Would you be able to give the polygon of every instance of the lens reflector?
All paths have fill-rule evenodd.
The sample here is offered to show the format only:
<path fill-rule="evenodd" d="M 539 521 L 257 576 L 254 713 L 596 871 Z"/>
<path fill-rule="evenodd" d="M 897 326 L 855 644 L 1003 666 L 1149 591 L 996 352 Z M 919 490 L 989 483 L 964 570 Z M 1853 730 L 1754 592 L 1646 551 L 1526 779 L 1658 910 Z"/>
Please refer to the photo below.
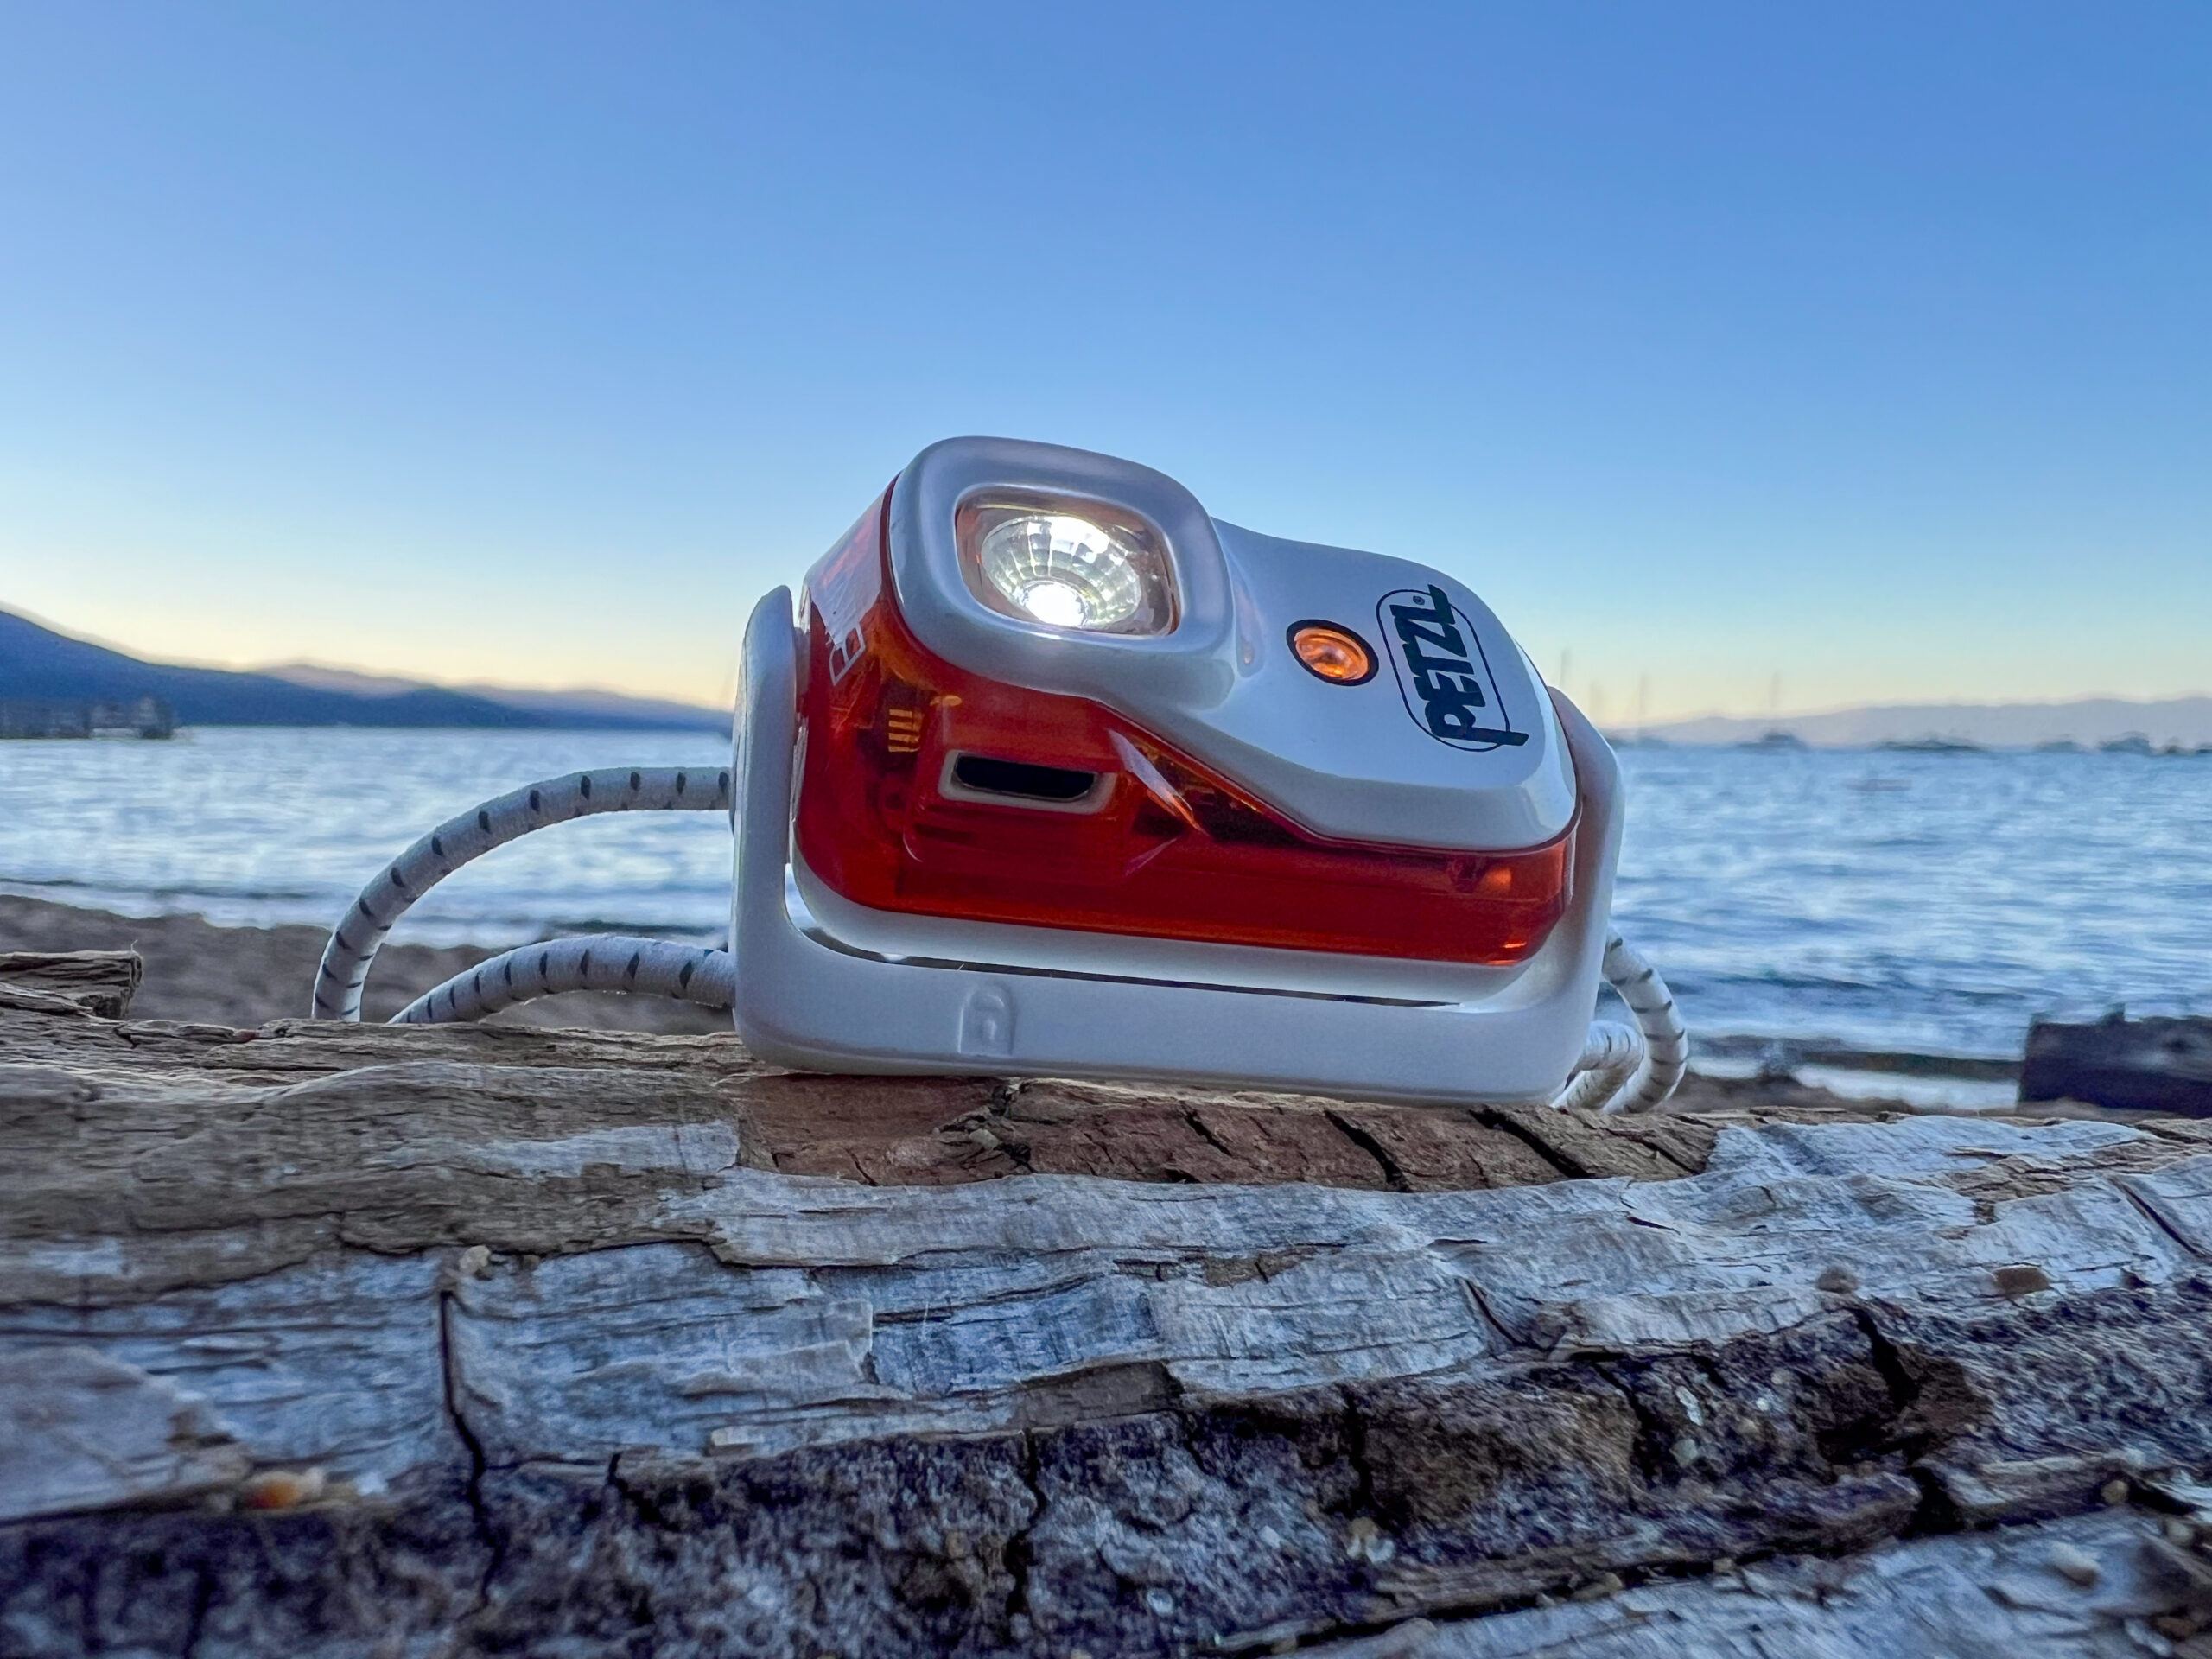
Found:
<path fill-rule="evenodd" d="M 1134 635 L 1166 633 L 1174 625 L 1176 607 L 1173 581 L 1156 536 L 1147 527 L 1104 511 L 1096 517 L 1066 510 L 1055 501 L 965 506 L 961 514 L 962 562 L 971 589 L 990 607 L 1009 616 L 1070 632 Z"/>
<path fill-rule="evenodd" d="M 1105 632 L 1128 621 L 1139 610 L 1144 597 L 1132 550 L 1123 547 L 1107 529 L 1073 515 L 1037 513 L 1008 518 L 986 532 L 978 552 L 985 579 L 1001 594 L 1034 619 L 1056 626 Z"/>
<path fill-rule="evenodd" d="M 1294 653 L 1309 671 L 1332 683 L 1351 685 L 1365 683 L 1376 672 L 1376 661 L 1371 652 L 1356 634 L 1338 625 L 1322 622 L 1306 622 L 1293 626 L 1288 637 Z"/>

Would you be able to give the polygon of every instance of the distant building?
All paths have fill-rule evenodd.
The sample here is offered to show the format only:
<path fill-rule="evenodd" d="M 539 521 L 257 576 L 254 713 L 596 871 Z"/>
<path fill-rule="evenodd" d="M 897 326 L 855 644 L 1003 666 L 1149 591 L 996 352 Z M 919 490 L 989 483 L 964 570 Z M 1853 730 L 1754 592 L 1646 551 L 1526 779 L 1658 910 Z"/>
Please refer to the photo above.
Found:
<path fill-rule="evenodd" d="M 0 739 L 88 739 L 97 737 L 171 738 L 176 727 L 171 705 L 156 697 L 143 696 L 127 703 L 42 699 L 0 699 Z"/>

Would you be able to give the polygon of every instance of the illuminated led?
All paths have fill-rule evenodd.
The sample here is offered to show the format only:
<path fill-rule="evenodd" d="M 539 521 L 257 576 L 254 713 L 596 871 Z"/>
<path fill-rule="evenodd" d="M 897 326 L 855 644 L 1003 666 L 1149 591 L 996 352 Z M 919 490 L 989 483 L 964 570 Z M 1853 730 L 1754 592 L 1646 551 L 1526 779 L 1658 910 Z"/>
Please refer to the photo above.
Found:
<path fill-rule="evenodd" d="M 1075 515 L 1038 512 L 1008 518 L 988 530 L 982 538 L 977 554 L 982 575 L 995 589 L 1020 612 L 1049 626 L 1099 632 L 1112 631 L 1128 623 L 1145 607 L 1146 585 L 1138 569 L 1138 554 L 1108 529 Z"/>
<path fill-rule="evenodd" d="M 1038 620 L 1059 626 L 1081 627 L 1102 624 L 1109 614 L 1109 606 L 1099 603 L 1078 588 L 1055 577 L 1030 582 L 1012 597 Z"/>

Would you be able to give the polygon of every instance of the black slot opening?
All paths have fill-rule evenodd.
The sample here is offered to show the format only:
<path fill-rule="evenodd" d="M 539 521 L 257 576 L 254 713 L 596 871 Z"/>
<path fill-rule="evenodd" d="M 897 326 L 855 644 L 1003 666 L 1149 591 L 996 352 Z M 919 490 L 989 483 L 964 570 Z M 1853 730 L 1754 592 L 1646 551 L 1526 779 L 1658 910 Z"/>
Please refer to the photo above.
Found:
<path fill-rule="evenodd" d="M 969 790 L 1054 803 L 1071 803 L 1087 795 L 1096 783 L 1096 772 L 1032 764 L 972 754 L 961 754 L 955 760 L 952 775 L 957 783 Z"/>

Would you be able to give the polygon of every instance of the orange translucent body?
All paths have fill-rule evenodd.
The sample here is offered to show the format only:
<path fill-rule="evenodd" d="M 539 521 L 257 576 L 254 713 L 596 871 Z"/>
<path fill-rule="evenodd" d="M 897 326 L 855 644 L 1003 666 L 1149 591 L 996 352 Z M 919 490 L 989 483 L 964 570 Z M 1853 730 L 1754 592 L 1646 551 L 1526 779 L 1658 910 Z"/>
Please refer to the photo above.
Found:
<path fill-rule="evenodd" d="M 997 684 L 930 654 L 910 632 L 893 601 L 884 547 L 886 496 L 809 575 L 800 612 L 805 627 L 800 704 L 804 756 L 796 822 L 797 847 L 815 875 L 847 899 L 882 911 L 1108 933 L 1477 964 L 1511 965 L 1539 948 L 1569 903 L 1574 829 L 1541 847 L 1503 854 L 1347 843 L 1319 838 L 1118 715 L 1089 700 Z M 965 785 L 963 780 L 1043 779 L 1045 796 L 1024 801 Z"/>

